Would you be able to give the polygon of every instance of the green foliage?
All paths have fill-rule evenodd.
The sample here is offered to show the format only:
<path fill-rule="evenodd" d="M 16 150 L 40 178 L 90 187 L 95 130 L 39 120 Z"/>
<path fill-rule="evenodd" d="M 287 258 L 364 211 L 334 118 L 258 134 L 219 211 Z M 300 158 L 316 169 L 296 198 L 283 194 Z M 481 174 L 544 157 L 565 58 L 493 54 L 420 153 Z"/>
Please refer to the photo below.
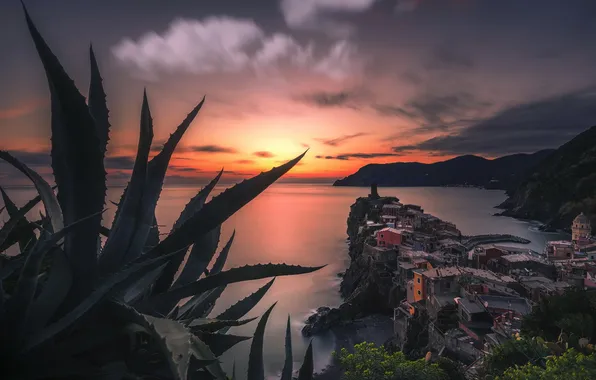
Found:
<path fill-rule="evenodd" d="M 422 359 L 412 361 L 407 359 L 405 355 L 401 352 L 390 353 L 386 351 L 384 347 L 377 347 L 375 344 L 363 342 L 354 346 L 354 354 L 343 348 L 337 357 L 340 364 L 344 371 L 344 380 L 440 380 L 448 378 L 445 372 L 440 368 L 438 364 L 431 364 Z"/>
<path fill-rule="evenodd" d="M 3 379 L 132 378 L 228 380 L 217 358 L 237 343 L 250 338 L 226 334 L 229 328 L 249 323 L 252 319 L 241 320 L 264 296 L 273 280 L 214 319 L 207 319 L 215 303 L 228 284 L 271 277 L 309 273 L 321 268 L 276 264 L 254 265 L 223 270 L 233 241 L 233 234 L 210 270 L 206 269 L 216 253 L 222 223 L 297 164 L 306 152 L 285 164 L 236 185 L 206 202 L 223 171 L 191 200 L 166 238 L 160 242 L 155 211 L 172 153 L 204 104 L 204 97 L 179 125 L 155 157 L 148 159 L 154 130 L 147 95 L 143 96 L 138 149 L 131 179 L 119 203 L 111 229 L 101 225 L 101 213 L 105 203 L 106 181 L 104 162 L 110 128 L 108 107 L 95 55 L 90 50 L 91 74 L 89 97 L 86 101 L 42 37 L 25 10 L 26 22 L 45 71 L 49 86 L 52 112 L 52 164 L 58 195 L 44 178 L 6 151 L 0 151 L 0 158 L 12 165 L 32 181 L 39 195 L 19 209 L 2 189 L 1 194 L 10 219 L 0 227 L 0 254 L 18 243 L 19 255 L 11 259 L 0 256 L 0 369 Z M 269 309 L 259 322 L 251 346 L 248 380 L 263 380 L 263 340 Z M 308 347 L 299 376 L 300 380 L 312 379 L 312 346 Z M 29 222 L 25 216 L 41 200 L 46 211 L 40 222 Z M 289 331 L 286 340 L 287 363 L 292 363 Z M 108 238 L 101 247 L 100 234 Z M 183 273 L 174 281 L 176 272 Z M 180 305 L 189 296 L 188 304 Z"/>
<path fill-rule="evenodd" d="M 499 380 L 556 380 L 568 378 L 583 380 L 587 380 L 596 379 L 596 354 L 585 355 L 572 349 L 570 349 L 560 356 L 553 356 L 548 359 L 545 367 L 532 364 L 528 364 L 521 366 L 517 366 L 507 369 L 502 375 L 495 378 Z"/>
<path fill-rule="evenodd" d="M 510 367 L 515 365 L 520 366 L 530 363 L 534 363 L 541 360 L 551 353 L 546 346 L 545 348 L 544 342 L 537 339 L 528 339 L 522 338 L 520 339 L 511 339 L 496 347 L 487 355 L 483 359 L 482 373 L 486 376 L 493 377 L 501 374 Z"/>
<path fill-rule="evenodd" d="M 596 292 L 592 292 L 578 289 L 570 289 L 561 295 L 556 295 L 543 299 L 539 304 L 529 315 L 524 318 L 522 325 L 522 334 L 525 336 L 534 336 L 541 337 L 548 341 L 556 341 L 562 332 L 566 333 L 569 337 L 570 344 L 577 349 L 577 343 L 580 338 L 586 338 L 592 342 L 596 341 L 596 329 L 594 329 L 594 323 L 596 320 Z"/>

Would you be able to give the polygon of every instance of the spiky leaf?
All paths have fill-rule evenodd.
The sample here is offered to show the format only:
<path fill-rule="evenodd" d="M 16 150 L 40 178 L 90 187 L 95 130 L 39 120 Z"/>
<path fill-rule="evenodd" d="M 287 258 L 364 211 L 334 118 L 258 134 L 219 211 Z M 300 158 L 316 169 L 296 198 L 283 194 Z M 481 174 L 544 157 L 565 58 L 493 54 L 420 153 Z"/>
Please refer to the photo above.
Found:
<path fill-rule="evenodd" d="M 257 318 L 251 318 L 243 320 L 229 320 L 207 319 L 202 319 L 195 319 L 186 325 L 193 331 L 215 332 L 225 327 L 234 327 L 243 325 L 252 322 Z"/>
<path fill-rule="evenodd" d="M 313 363 L 313 359 L 312 340 L 311 340 L 305 354 L 304 360 L 302 365 L 299 371 L 298 380 L 312 380 L 314 367 Z"/>
<path fill-rule="evenodd" d="M 50 90 L 52 115 L 51 125 L 52 133 L 52 164 L 65 224 L 69 225 L 90 215 L 97 215 L 94 219 L 87 220 L 85 228 L 67 236 L 64 248 L 73 268 L 73 295 L 75 299 L 80 299 L 91 292 L 95 280 L 97 259 L 98 237 L 102 217 L 97 213 L 102 211 L 106 192 L 106 176 L 100 144 L 94 120 L 90 113 L 84 97 L 76 87 L 38 31 L 25 9 L 27 25 L 41 61 L 44 67 Z M 54 215 L 49 214 L 54 224 Z"/>
<path fill-rule="evenodd" d="M 212 180 L 203 188 L 188 202 L 173 226 L 171 232 L 178 228 L 192 216 L 202 208 L 211 192 L 216 185 L 220 179 L 223 173 L 223 168 L 213 180 Z"/>
<path fill-rule="evenodd" d="M 56 232 L 62 229 L 64 225 L 63 217 L 61 207 L 50 185 L 38 174 L 8 152 L 0 150 L 0 158 L 1 158 L 9 163 L 28 177 L 33 182 L 46 210 L 46 215 L 50 218 L 52 225 L 52 231 Z M 27 206 L 33 207 L 36 204 L 28 204 L 20 210 L 14 223 L 15 225 L 28 211 Z M 0 237 L 0 246 L 2 242 Z"/>
<path fill-rule="evenodd" d="M 208 276 L 190 284 L 183 286 L 155 296 L 139 307 L 152 309 L 164 303 L 169 303 L 173 300 L 180 300 L 215 288 L 232 283 L 259 279 L 278 276 L 303 274 L 313 272 L 323 267 L 306 267 L 282 264 L 259 264 L 229 269 L 212 276 Z"/>
<path fill-rule="evenodd" d="M 280 380 L 292 380 L 293 368 L 293 355 L 292 350 L 291 331 L 290 316 L 288 315 L 286 330 L 285 345 L 285 361 Z"/>
<path fill-rule="evenodd" d="M 260 320 L 255 331 L 251 345 L 249 356 L 247 380 L 264 380 L 263 348 L 265 328 L 269 317 L 276 304 L 273 304 L 263 315 Z"/>
<path fill-rule="evenodd" d="M 219 242 L 221 230 L 221 226 L 217 226 L 215 229 L 199 237 L 194 243 L 184 267 L 180 275 L 173 284 L 173 288 L 186 285 L 198 279 L 205 270 L 211 261 L 217 249 Z"/>
<path fill-rule="evenodd" d="M 20 232 L 18 236 L 18 240 L 20 251 L 23 254 L 30 246 L 30 245 L 35 243 L 36 237 L 32 226 L 24 216 L 18 222 L 15 228 L 20 229 Z M 18 212 L 18 208 L 16 205 L 11 199 L 2 187 L 0 185 L 0 191 L 9 216 L 10 217 L 16 216 Z"/>
<path fill-rule="evenodd" d="M 253 293 L 247 297 L 237 302 L 222 313 L 216 317 L 216 319 L 229 320 L 236 320 L 241 318 L 253 309 L 263 297 L 270 288 L 276 279 L 274 277 L 273 279 Z M 227 332 L 228 328 L 224 328 L 222 332 Z"/>
<path fill-rule="evenodd" d="M 220 356 L 238 343 L 251 339 L 250 337 L 232 335 L 228 334 L 210 333 L 202 331 L 196 330 L 192 332 L 206 344 L 207 344 L 215 356 Z"/>
<path fill-rule="evenodd" d="M 209 346 L 202 341 L 196 336 L 192 334 L 191 339 L 191 350 L 193 357 L 199 360 L 205 360 L 214 361 L 214 363 L 210 364 L 206 367 L 208 372 L 217 380 L 227 380 L 227 377 L 221 366 L 217 360 L 216 355 L 210 350 Z"/>
<path fill-rule="evenodd" d="M 201 210 L 190 218 L 168 236 L 153 250 L 149 253 L 156 254 L 161 254 L 174 251 L 189 245 L 195 240 L 197 236 L 207 233 L 217 226 L 221 224 L 242 207 L 248 203 L 298 163 L 306 153 L 305 152 L 294 159 L 281 166 L 242 182 L 227 190 L 212 199 L 209 203 L 205 204 Z"/>
<path fill-rule="evenodd" d="M 223 268 L 227 260 L 228 255 L 235 237 L 235 229 L 231 236 L 226 244 L 222 249 L 212 268 L 209 272 L 210 275 L 214 275 L 220 272 Z"/>
<path fill-rule="evenodd" d="M 214 307 L 217 300 L 225 290 L 227 286 L 222 286 L 199 295 L 194 296 L 181 308 L 180 317 L 185 319 L 194 318 L 206 318 Z"/>
<path fill-rule="evenodd" d="M 26 349 L 29 350 L 49 340 L 65 330 L 78 320 L 87 314 L 89 310 L 113 292 L 120 292 L 129 287 L 131 283 L 135 283 L 140 278 L 149 272 L 165 265 L 165 264 L 174 253 L 157 259 L 131 265 L 119 272 L 114 274 L 101 283 L 94 292 L 67 314 L 37 334 L 29 338 Z"/>
<path fill-rule="evenodd" d="M 27 213 L 33 209 L 41 199 L 41 195 L 37 195 L 37 196 L 28 202 L 21 208 L 17 212 L 14 216 L 11 216 L 9 220 L 0 229 L 0 252 L 2 252 L 6 249 L 13 244 L 12 241 L 17 242 L 19 233 L 15 233 L 16 237 L 11 237 L 11 233 L 15 228 L 18 224 L 20 220 L 24 218 Z"/>
<path fill-rule="evenodd" d="M 118 216 L 115 220 L 100 258 L 100 272 L 104 274 L 111 273 L 127 263 L 136 253 L 132 252 L 135 235 L 144 213 L 142 201 L 144 189 L 146 185 L 148 160 L 153 136 L 153 124 L 146 91 L 144 92 L 141 113 L 140 132 L 137 153 L 130 182 L 123 195 L 124 199 L 120 201 Z"/>
<path fill-rule="evenodd" d="M 109 140 L 109 132 L 110 128 L 109 117 L 109 111 L 107 105 L 105 92 L 103 86 L 103 81 L 92 46 L 90 46 L 89 52 L 90 58 L 91 76 L 88 97 L 88 103 L 89 111 L 95 122 L 96 132 L 100 141 L 100 148 L 102 153 L 102 157 L 104 157 L 107 149 L 107 144 Z"/>

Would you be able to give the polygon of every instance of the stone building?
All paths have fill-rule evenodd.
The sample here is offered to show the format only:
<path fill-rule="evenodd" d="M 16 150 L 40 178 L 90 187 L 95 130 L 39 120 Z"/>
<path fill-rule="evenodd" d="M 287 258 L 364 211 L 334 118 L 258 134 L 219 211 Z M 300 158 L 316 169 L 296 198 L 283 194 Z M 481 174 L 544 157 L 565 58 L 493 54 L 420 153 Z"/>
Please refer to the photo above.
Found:
<path fill-rule="evenodd" d="M 573 220 L 572 227 L 572 241 L 577 242 L 582 239 L 586 239 L 590 237 L 591 233 L 591 226 L 590 221 L 586 215 L 582 212 Z"/>

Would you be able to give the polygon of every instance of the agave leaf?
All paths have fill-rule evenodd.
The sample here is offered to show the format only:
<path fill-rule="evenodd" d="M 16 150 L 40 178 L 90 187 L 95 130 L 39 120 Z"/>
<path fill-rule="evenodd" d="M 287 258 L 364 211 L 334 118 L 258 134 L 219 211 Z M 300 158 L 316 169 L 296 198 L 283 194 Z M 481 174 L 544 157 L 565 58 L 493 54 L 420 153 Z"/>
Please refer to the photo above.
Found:
<path fill-rule="evenodd" d="M 29 319 L 27 329 L 29 333 L 38 330 L 47 324 L 67 295 L 70 289 L 72 282 L 72 273 L 70 264 L 63 250 L 57 247 L 54 251 L 52 265 L 49 273 L 49 277 L 40 294 L 35 300 L 31 306 L 31 311 L 29 314 Z"/>
<path fill-rule="evenodd" d="M 222 313 L 216 317 L 216 319 L 227 320 L 236 320 L 241 318 L 253 309 L 255 305 L 259 302 L 270 288 L 275 280 L 275 277 L 273 279 L 253 293 L 247 297 L 239 301 L 230 307 Z M 224 333 L 230 328 L 225 328 L 221 331 Z"/>
<path fill-rule="evenodd" d="M 19 256 L 21 257 L 14 258 L 9 261 L 1 266 L 0 269 L 0 282 L 7 278 L 18 269 L 25 263 L 25 256 Z"/>
<path fill-rule="evenodd" d="M 180 300 L 215 288 L 232 283 L 260 279 L 270 277 L 288 275 L 294 275 L 308 273 L 321 269 L 323 267 L 306 267 L 281 264 L 260 264 L 256 265 L 245 266 L 224 271 L 212 276 L 208 276 L 190 284 L 176 288 L 154 296 L 139 306 L 142 310 L 159 308 L 160 305 L 171 303 L 174 300 Z"/>
<path fill-rule="evenodd" d="M 221 272 L 227 260 L 228 255 L 235 237 L 235 229 L 231 236 L 226 244 L 221 251 L 212 268 L 209 273 L 210 275 L 214 275 Z"/>
<path fill-rule="evenodd" d="M 190 254 L 180 275 L 173 284 L 173 288 L 186 285 L 198 279 L 205 270 L 211 261 L 217 249 L 219 242 L 221 230 L 221 226 L 217 226 L 216 228 L 208 233 L 201 236 L 196 240 L 191 249 Z"/>
<path fill-rule="evenodd" d="M 118 217 L 115 219 L 100 259 L 100 273 L 105 274 L 111 273 L 121 267 L 128 262 L 130 257 L 135 256 L 131 252 L 136 230 L 141 222 L 143 212 L 142 207 L 142 197 L 146 185 L 148 160 L 153 136 L 153 124 L 146 90 L 143 95 L 139 139 L 137 153 L 129 185 L 123 194 L 124 199 L 120 203 L 118 210 Z"/>
<path fill-rule="evenodd" d="M 24 218 L 27 213 L 37 205 L 41 199 L 41 196 L 37 195 L 37 196 L 28 202 L 21 208 L 17 212 L 17 213 L 8 220 L 0 229 L 0 252 L 2 252 L 13 244 L 7 246 L 6 243 L 12 240 L 11 237 L 11 233 L 16 226 L 22 218 Z"/>
<path fill-rule="evenodd" d="M 208 372 L 217 380 L 227 380 L 227 377 L 221 366 L 217 360 L 216 355 L 210 350 L 209 346 L 202 341 L 195 335 L 191 335 L 191 350 L 193 357 L 199 360 L 205 360 L 214 361 L 214 363 L 210 364 L 206 367 Z"/>
<path fill-rule="evenodd" d="M 189 245 L 195 240 L 197 236 L 207 233 L 217 226 L 221 224 L 242 207 L 248 203 L 284 174 L 297 164 L 306 153 L 304 153 L 283 165 L 261 174 L 234 186 L 215 197 L 208 203 L 206 203 L 200 211 L 196 213 L 168 236 L 154 249 L 149 253 L 156 254 L 162 254 L 174 251 Z"/>
<path fill-rule="evenodd" d="M 23 253 L 29 248 L 30 244 L 35 243 L 36 236 L 35 235 L 34 230 L 30 223 L 27 221 L 26 217 L 22 217 L 19 221 L 15 227 L 16 228 L 21 230 L 18 236 L 18 240 L 20 252 Z M 3 188 L 0 185 L 0 192 L 7 210 L 9 217 L 15 216 L 18 212 L 18 208 L 14 202 L 10 198 Z"/>
<path fill-rule="evenodd" d="M 265 328 L 269 317 L 276 304 L 275 302 L 262 316 L 255 330 L 249 354 L 247 380 L 264 380 L 263 348 Z"/>
<path fill-rule="evenodd" d="M 313 372 L 314 368 L 313 361 L 313 357 L 312 340 L 311 340 L 305 354 L 304 360 L 299 372 L 298 376 L 298 380 L 313 380 Z"/>
<path fill-rule="evenodd" d="M 198 113 L 204 103 L 204 98 L 188 115 L 166 142 L 162 150 L 156 156 L 152 158 L 147 167 L 147 177 L 143 191 L 141 211 L 138 217 L 133 239 L 125 257 L 126 262 L 131 262 L 141 255 L 143 249 L 146 245 L 155 215 L 155 209 L 161 193 L 166 173 L 170 159 L 177 145 L 188 128 Z M 179 250 L 176 249 L 170 252 Z"/>
<path fill-rule="evenodd" d="M 181 309 L 181 313 L 179 318 L 183 318 L 187 319 L 192 318 L 204 318 L 208 316 L 214 307 L 217 300 L 225 290 L 226 286 L 222 286 L 202 294 L 194 296 L 185 304 L 183 306 L 189 306 L 185 309 Z"/>
<path fill-rule="evenodd" d="M 160 276 L 165 269 L 168 264 L 164 264 L 164 266 L 157 268 L 140 278 L 137 282 L 132 284 L 123 292 L 122 299 L 125 303 L 129 304 L 133 304 L 147 295 L 150 294 L 151 287 L 154 283 Z"/>
<path fill-rule="evenodd" d="M 34 336 L 29 337 L 25 350 L 27 351 L 46 342 L 58 334 L 63 332 L 75 322 L 87 314 L 89 310 L 113 292 L 118 292 L 128 288 L 130 284 L 135 282 L 149 272 L 164 265 L 174 253 L 160 258 L 131 265 L 109 277 L 98 286 L 96 290 L 67 314 Z"/>
<path fill-rule="evenodd" d="M 103 208 L 106 191 L 106 176 L 99 138 L 97 134 L 95 123 L 84 98 L 38 31 L 24 8 L 27 24 L 46 74 L 51 96 L 52 164 L 65 224 L 69 225 L 90 215 L 96 216 L 86 222 L 86 227 L 66 237 L 64 249 L 71 262 L 74 277 L 72 290 L 74 299 L 80 299 L 90 293 L 94 285 L 96 274 L 98 239 L 101 217 L 99 213 Z M 48 210 L 48 215 L 54 224 L 55 215 Z M 54 225 L 54 232 L 60 230 Z"/>
<path fill-rule="evenodd" d="M 254 321 L 257 317 L 243 320 L 227 320 L 207 319 L 201 318 L 195 319 L 186 325 L 194 332 L 196 331 L 211 332 L 215 332 L 222 329 L 224 327 L 234 327 L 243 325 Z"/>
<path fill-rule="evenodd" d="M 159 226 L 155 215 L 153 218 L 153 224 L 150 229 L 148 235 L 147 240 L 143 249 L 143 252 L 146 252 L 158 245 L 160 240 L 160 235 Z"/>
<path fill-rule="evenodd" d="M 223 168 L 213 180 L 212 180 L 192 198 L 187 204 L 174 224 L 172 228 L 171 232 L 178 228 L 185 222 L 193 215 L 201 209 L 205 203 L 209 195 L 220 179 L 223 173 Z"/>
<path fill-rule="evenodd" d="M 75 223 L 62 229 L 56 233 L 51 234 L 47 231 L 42 231 L 40 239 L 30 251 L 24 264 L 14 292 L 8 302 L 7 301 L 5 320 L 1 323 L 5 337 L 24 337 L 23 333 L 24 327 L 30 314 L 31 305 L 37 289 L 37 285 L 42 262 L 46 254 L 52 250 L 55 245 L 59 241 L 76 227 L 81 225 L 86 220 L 82 220 L 77 223 Z M 18 344 L 22 342 L 14 342 Z"/>
<path fill-rule="evenodd" d="M 100 148 L 102 153 L 102 157 L 104 157 L 107 149 L 107 144 L 109 140 L 109 132 L 110 128 L 109 117 L 109 111 L 106 102 L 106 95 L 102 83 L 103 81 L 92 46 L 90 46 L 89 52 L 90 56 L 91 76 L 88 97 L 88 105 L 89 111 L 95 122 L 96 132 L 100 141 Z"/>
<path fill-rule="evenodd" d="M 64 225 L 61 208 L 51 186 L 38 174 L 8 152 L 0 150 L 0 157 L 12 165 L 28 177 L 32 181 L 36 188 L 44 205 L 47 215 L 50 219 L 52 224 L 52 231 L 56 232 L 62 229 Z M 33 200 L 26 205 L 26 206 L 19 210 L 17 222 L 15 220 L 15 225 L 38 201 L 32 204 Z M 5 224 L 10 224 L 10 220 Z M 0 244 L 2 241 L 0 237 Z"/>
<path fill-rule="evenodd" d="M 185 326 L 178 322 L 172 320 L 161 318 L 156 318 L 138 313 L 135 309 L 125 304 L 112 302 L 108 305 L 112 308 L 114 314 L 127 321 L 142 326 L 155 339 L 164 355 L 167 359 L 172 374 L 176 380 L 186 380 L 191 353 L 191 340 L 192 334 Z"/>
<path fill-rule="evenodd" d="M 215 356 L 220 356 L 238 343 L 251 339 L 251 337 L 239 336 L 227 334 L 212 333 L 196 330 L 192 332 L 208 346 Z"/>
<path fill-rule="evenodd" d="M 162 347 L 162 351 L 165 353 L 172 372 L 175 376 L 175 380 L 182 380 L 186 379 L 188 370 L 191 353 L 191 332 L 178 322 L 168 319 L 160 318 L 156 318 L 149 316 L 143 316 L 148 323 L 147 327 L 151 327 L 153 333 Z"/>
<path fill-rule="evenodd" d="M 293 359 L 292 348 L 291 333 L 290 316 L 288 315 L 286 331 L 285 344 L 285 361 L 280 380 L 292 380 L 293 368 Z"/>
<path fill-rule="evenodd" d="M 182 271 L 177 279 L 172 283 L 174 277 L 179 268 L 180 264 L 177 260 L 173 260 L 169 263 L 161 277 L 156 283 L 153 290 L 154 294 L 166 292 L 170 287 L 174 288 L 186 285 L 198 279 L 205 270 L 212 259 L 219 243 L 220 234 L 221 230 L 221 226 L 217 226 L 215 229 L 206 234 L 197 237 L 192 247 Z M 171 305 L 163 305 L 168 310 L 172 308 L 177 302 Z M 166 312 L 164 309 L 160 312 Z"/>

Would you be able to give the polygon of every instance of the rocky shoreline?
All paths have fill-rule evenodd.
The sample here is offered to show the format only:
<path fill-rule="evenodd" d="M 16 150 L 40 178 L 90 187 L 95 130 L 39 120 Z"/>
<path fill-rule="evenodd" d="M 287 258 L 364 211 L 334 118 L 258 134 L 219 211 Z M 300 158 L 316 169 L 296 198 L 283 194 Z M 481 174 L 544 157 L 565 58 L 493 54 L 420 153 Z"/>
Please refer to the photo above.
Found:
<path fill-rule="evenodd" d="M 341 279 L 340 292 L 344 301 L 339 307 L 333 308 L 324 306 L 317 309 L 315 313 L 307 318 L 302 334 L 308 338 L 330 330 L 336 337 L 336 352 L 343 348 L 350 349 L 356 344 L 366 341 L 389 347 L 394 336 L 393 311 L 406 297 L 406 289 L 402 282 L 395 277 L 397 268 L 393 268 L 388 262 L 380 262 L 370 258 L 375 255 L 375 232 L 386 225 L 380 222 L 383 206 L 400 202 L 396 197 L 379 197 L 374 188 L 369 197 L 360 197 L 351 205 L 347 223 L 350 264 L 346 270 L 338 275 Z M 495 234 L 489 235 L 463 236 L 456 228 L 455 233 L 448 239 L 465 252 L 481 244 L 509 242 L 528 244 L 528 240 L 516 236 Z M 314 378 L 321 380 L 340 379 L 341 372 L 336 362 L 332 361 L 329 367 Z M 419 206 L 407 205 L 415 208 Z"/>

